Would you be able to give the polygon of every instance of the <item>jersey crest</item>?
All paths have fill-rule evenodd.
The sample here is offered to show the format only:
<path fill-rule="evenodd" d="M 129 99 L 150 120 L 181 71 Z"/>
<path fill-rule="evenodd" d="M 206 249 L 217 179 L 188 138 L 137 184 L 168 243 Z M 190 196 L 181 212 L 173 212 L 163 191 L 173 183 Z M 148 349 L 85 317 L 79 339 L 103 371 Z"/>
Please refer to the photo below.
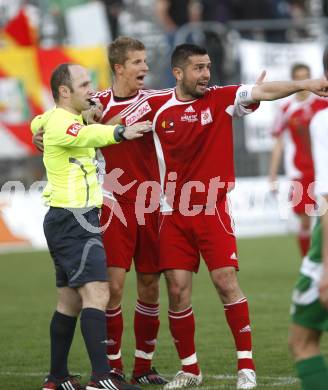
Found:
<path fill-rule="evenodd" d="M 206 108 L 206 109 L 201 111 L 201 124 L 204 125 L 208 124 L 213 122 L 212 115 L 210 109 L 211 108 Z"/>

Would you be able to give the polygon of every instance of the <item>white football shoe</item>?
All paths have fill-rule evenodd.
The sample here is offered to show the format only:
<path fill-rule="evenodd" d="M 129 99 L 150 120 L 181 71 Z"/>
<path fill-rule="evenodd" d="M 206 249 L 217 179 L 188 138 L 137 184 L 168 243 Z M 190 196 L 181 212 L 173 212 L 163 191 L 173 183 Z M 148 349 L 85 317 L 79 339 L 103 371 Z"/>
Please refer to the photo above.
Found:
<path fill-rule="evenodd" d="M 199 386 L 202 382 L 203 378 L 201 373 L 198 375 L 182 371 L 179 371 L 172 380 L 167 383 L 163 388 L 163 390 L 179 389 L 187 387 L 195 386 Z"/>
<path fill-rule="evenodd" d="M 237 389 L 254 389 L 257 385 L 256 378 L 256 374 L 254 370 L 250 369 L 242 369 L 238 371 L 237 382 Z"/>

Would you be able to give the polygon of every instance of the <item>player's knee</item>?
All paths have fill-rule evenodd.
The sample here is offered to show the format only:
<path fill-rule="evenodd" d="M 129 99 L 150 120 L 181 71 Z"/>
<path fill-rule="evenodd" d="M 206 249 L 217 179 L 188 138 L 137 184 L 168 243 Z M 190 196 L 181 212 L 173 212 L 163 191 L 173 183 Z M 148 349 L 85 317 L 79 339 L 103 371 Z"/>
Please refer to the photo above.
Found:
<path fill-rule="evenodd" d="M 300 220 L 300 229 L 304 231 L 306 231 L 310 230 L 311 226 L 311 219 L 308 215 L 304 214 L 305 215 L 301 215 Z"/>
<path fill-rule="evenodd" d="M 97 309 L 105 311 L 107 307 L 109 299 L 109 290 L 107 282 L 90 282 L 83 286 L 79 291 L 82 298 L 83 307 L 97 308 Z"/>
<path fill-rule="evenodd" d="M 107 288 L 103 289 L 102 298 L 102 304 L 105 310 L 106 306 L 107 307 L 110 297 L 110 292 L 107 284 Z"/>
<path fill-rule="evenodd" d="M 296 360 L 304 359 L 315 355 L 319 353 L 319 338 L 320 338 L 319 334 L 314 331 L 301 327 L 297 325 L 292 325 L 289 333 L 288 342 L 289 350 Z"/>
<path fill-rule="evenodd" d="M 293 333 L 291 331 L 288 338 L 288 345 L 290 352 L 293 356 L 295 358 L 297 358 L 297 351 L 299 348 L 299 346 Z"/>
<path fill-rule="evenodd" d="M 183 288 L 177 284 L 175 284 L 171 283 L 168 287 L 168 293 L 170 298 L 176 300 L 178 300 L 181 296 L 183 292 Z"/>
<path fill-rule="evenodd" d="M 167 286 L 170 310 L 178 311 L 183 310 L 190 306 L 191 302 L 191 296 L 192 288 L 191 279 L 190 275 L 183 275 L 183 277 L 179 274 L 172 272 L 165 272 L 165 278 Z"/>
<path fill-rule="evenodd" d="M 109 290 L 110 300 L 116 302 L 117 300 L 120 304 L 123 295 L 124 287 L 124 283 L 121 283 L 121 282 L 114 279 L 111 279 L 109 283 Z"/>
<path fill-rule="evenodd" d="M 215 286 L 218 291 L 219 294 L 224 296 L 228 296 L 235 293 L 238 289 L 239 292 L 239 286 L 237 278 L 235 269 L 231 267 L 225 267 L 227 268 L 218 269 L 212 272 L 212 279 Z"/>
<path fill-rule="evenodd" d="M 169 297 L 175 298 L 179 298 L 183 293 L 187 286 L 183 283 L 179 282 L 177 279 L 170 277 L 169 278 L 166 274 L 166 281 L 168 293 Z"/>
<path fill-rule="evenodd" d="M 311 349 L 311 345 L 309 344 L 307 340 L 304 339 L 299 337 L 295 337 L 294 335 L 290 335 L 288 341 L 288 345 L 290 352 L 296 361 L 304 358 L 304 356 L 307 356 L 309 348 L 310 349 Z"/>
<path fill-rule="evenodd" d="M 157 275 L 154 277 L 146 277 L 138 278 L 138 296 L 140 300 L 146 303 L 155 304 L 158 302 L 159 296 L 159 278 Z"/>
<path fill-rule="evenodd" d="M 73 317 L 77 317 L 81 311 L 82 309 L 82 300 L 80 300 L 73 303 L 67 304 L 67 302 L 58 302 L 57 305 L 56 310 L 61 313 L 65 315 Z"/>
<path fill-rule="evenodd" d="M 74 312 L 74 316 L 78 316 L 82 309 L 82 300 L 79 296 L 79 300 L 78 298 L 74 303 L 73 307 L 72 308 Z"/>
<path fill-rule="evenodd" d="M 190 300 L 190 296 L 189 289 L 183 287 L 183 286 L 176 284 L 172 284 L 168 287 L 168 291 L 169 303 L 170 310 L 176 311 L 180 311 L 185 309 L 189 307 L 191 303 Z"/>
<path fill-rule="evenodd" d="M 158 286 L 151 285 L 150 287 L 144 288 L 139 289 L 139 294 L 138 292 L 139 299 L 143 302 L 151 304 L 155 304 L 158 302 L 159 296 L 159 290 Z"/>
<path fill-rule="evenodd" d="M 94 295 L 90 301 L 90 303 L 89 307 L 93 307 L 98 309 L 101 310 L 105 311 L 107 307 L 109 300 L 109 289 L 107 288 L 100 294 L 102 295 L 96 294 Z"/>
<path fill-rule="evenodd" d="M 310 236 L 311 222 L 309 218 L 307 221 L 306 219 L 306 221 L 302 223 L 301 229 L 304 231 L 310 232 L 308 233 Z"/>
<path fill-rule="evenodd" d="M 82 300 L 79 294 L 73 289 L 66 287 L 62 288 L 57 289 L 58 294 L 57 299 L 58 299 L 57 304 L 57 308 L 55 309 L 61 313 L 70 316 L 77 317 L 80 312 L 82 308 Z"/>

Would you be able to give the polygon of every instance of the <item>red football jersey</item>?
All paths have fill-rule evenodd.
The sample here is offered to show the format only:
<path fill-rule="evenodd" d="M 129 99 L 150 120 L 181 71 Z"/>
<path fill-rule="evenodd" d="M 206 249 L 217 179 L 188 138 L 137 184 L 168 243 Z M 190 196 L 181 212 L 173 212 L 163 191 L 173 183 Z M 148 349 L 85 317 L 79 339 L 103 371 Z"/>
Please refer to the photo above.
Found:
<path fill-rule="evenodd" d="M 232 114 L 241 107 L 238 103 L 236 94 L 239 86 L 219 87 L 215 86 L 207 89 L 204 96 L 194 100 L 182 101 L 177 98 L 175 89 L 164 90 L 160 93 L 148 95 L 126 109 L 121 114 L 123 122 L 127 125 L 146 119 L 153 121 L 153 125 L 155 145 L 159 163 L 162 189 L 164 195 L 164 205 L 175 208 L 185 209 L 195 205 L 206 205 L 215 204 L 216 200 L 233 187 L 235 179 L 234 170 L 233 147 Z M 251 112 L 252 108 L 242 107 L 243 114 Z"/>
<path fill-rule="evenodd" d="M 276 137 L 282 135 L 284 136 L 284 146 L 285 150 L 284 157 L 286 175 L 292 179 L 300 179 L 304 177 L 310 178 L 314 178 L 314 168 L 311 150 L 311 140 L 309 130 L 309 125 L 311 120 L 315 113 L 327 107 L 328 101 L 315 95 L 311 94 L 306 100 L 300 101 L 293 94 L 281 107 L 276 120 L 272 134 Z"/>
<path fill-rule="evenodd" d="M 108 193 L 113 193 L 116 199 L 120 202 L 130 203 L 135 204 L 138 186 L 145 181 L 159 181 L 159 171 L 152 133 L 146 133 L 142 138 L 135 140 L 122 142 L 122 143 L 101 148 L 101 150 L 105 163 L 105 171 L 107 175 L 104 177 L 103 188 L 104 194 Z M 94 96 L 99 99 L 103 106 L 103 113 L 101 123 L 105 123 L 117 115 L 125 108 L 151 92 L 151 90 L 140 90 L 135 96 L 127 98 L 118 98 L 113 95 L 112 88 L 98 93 Z M 121 170 L 121 176 L 120 171 L 112 177 L 112 175 L 115 169 Z M 116 179 L 122 187 L 127 186 L 124 188 L 117 188 Z"/>

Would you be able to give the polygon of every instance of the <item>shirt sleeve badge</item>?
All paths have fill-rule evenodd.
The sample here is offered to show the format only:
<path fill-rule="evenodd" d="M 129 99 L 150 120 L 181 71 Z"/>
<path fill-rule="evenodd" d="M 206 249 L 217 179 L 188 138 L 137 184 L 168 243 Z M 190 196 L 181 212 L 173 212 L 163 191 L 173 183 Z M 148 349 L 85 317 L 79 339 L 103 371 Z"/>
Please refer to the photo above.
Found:
<path fill-rule="evenodd" d="M 77 136 L 81 128 L 84 127 L 82 124 L 78 123 L 74 123 L 68 127 L 65 133 L 75 137 Z"/>

